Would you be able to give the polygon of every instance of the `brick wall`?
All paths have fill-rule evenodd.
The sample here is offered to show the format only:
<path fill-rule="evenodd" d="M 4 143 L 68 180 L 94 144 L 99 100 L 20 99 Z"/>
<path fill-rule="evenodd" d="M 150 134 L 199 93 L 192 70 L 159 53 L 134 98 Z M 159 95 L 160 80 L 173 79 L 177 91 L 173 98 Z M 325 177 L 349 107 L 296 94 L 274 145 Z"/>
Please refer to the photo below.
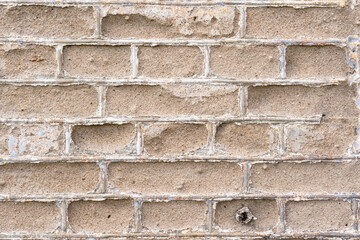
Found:
<path fill-rule="evenodd" d="M 360 3 L 356 0 L 249 0 L 205 1 L 101 0 L 97 1 L 83 0 L 24 0 L 18 1 L 0 0 L 0 238 L 55 238 L 234 239 L 258 239 L 359 238 L 360 168 L 359 87 L 359 67 Z"/>

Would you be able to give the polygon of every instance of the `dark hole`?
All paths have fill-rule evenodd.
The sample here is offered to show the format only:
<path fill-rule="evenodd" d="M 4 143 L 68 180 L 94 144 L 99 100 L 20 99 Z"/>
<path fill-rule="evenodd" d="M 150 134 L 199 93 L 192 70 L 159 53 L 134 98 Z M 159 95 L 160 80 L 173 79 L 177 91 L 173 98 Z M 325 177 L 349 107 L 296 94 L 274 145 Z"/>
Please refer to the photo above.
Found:
<path fill-rule="evenodd" d="M 226 208 L 226 206 L 223 207 Z"/>
<path fill-rule="evenodd" d="M 325 117 L 326 115 L 327 114 L 322 114 L 322 117 Z"/>
<path fill-rule="evenodd" d="M 345 226 L 348 226 L 348 224 L 345 224 Z"/>
<path fill-rule="evenodd" d="M 248 213 L 247 212 L 243 212 L 242 214 L 241 212 L 241 221 L 244 222 L 246 221 L 248 217 Z"/>
<path fill-rule="evenodd" d="M 110 218 L 111 216 L 112 215 L 108 215 L 107 218 Z"/>

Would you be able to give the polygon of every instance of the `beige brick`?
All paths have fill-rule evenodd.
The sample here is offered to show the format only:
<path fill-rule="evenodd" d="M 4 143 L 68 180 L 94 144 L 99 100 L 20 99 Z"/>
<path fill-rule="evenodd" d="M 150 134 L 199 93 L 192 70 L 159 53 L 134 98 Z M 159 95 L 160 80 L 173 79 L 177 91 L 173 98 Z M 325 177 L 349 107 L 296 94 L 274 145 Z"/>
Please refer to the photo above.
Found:
<path fill-rule="evenodd" d="M 310 155 L 315 155 L 338 156 L 347 155 L 351 150 L 356 139 L 357 125 L 357 120 L 352 121 L 340 120 L 338 121 L 326 121 L 316 125 L 291 125 L 285 128 L 286 145 L 287 151 L 290 153 Z"/>
<path fill-rule="evenodd" d="M 275 137 L 276 129 L 268 124 L 244 124 L 240 125 L 232 123 L 224 124 L 217 127 L 217 131 L 215 136 L 217 148 L 220 150 L 224 150 L 230 153 L 230 154 L 239 155 L 243 157 L 253 156 L 257 156 L 269 154 L 275 149 Z"/>
<path fill-rule="evenodd" d="M 45 78 L 53 78 L 56 72 L 57 64 L 55 54 L 55 48 L 48 46 L 41 46 L 29 45 L 25 46 L 15 45 L 3 45 L 0 51 L 0 66 L 1 64 L 0 76 L 3 78 L 17 78 L 30 79 Z"/>
<path fill-rule="evenodd" d="M 357 94 L 355 85 L 350 86 L 346 84 L 341 84 L 337 86 L 314 87 L 296 86 L 278 86 L 256 87 L 250 87 L 248 94 L 248 110 L 250 114 L 261 115 L 293 116 L 300 117 L 306 117 L 323 114 L 324 118 L 357 118 L 359 113 L 355 101 Z"/>
<path fill-rule="evenodd" d="M 211 47 L 210 56 L 210 64 L 211 74 L 222 77 L 246 79 L 257 78 L 274 78 L 278 77 L 280 73 L 279 68 L 279 50 L 274 46 L 250 46 L 246 45 L 228 46 L 225 46 L 218 47 Z"/>
<path fill-rule="evenodd" d="M 295 231 L 313 232 L 326 231 L 350 231 L 352 228 L 352 217 L 351 212 L 350 203 L 345 201 L 332 201 L 309 201 L 295 202 L 291 201 L 286 204 L 286 222 L 288 227 Z"/>
<path fill-rule="evenodd" d="M 163 124 L 155 124 L 145 127 L 144 142 L 145 151 L 150 154 L 155 156 L 174 155 L 179 155 L 195 153 L 206 153 L 208 133 L 206 125 L 202 124 L 173 124 L 169 125 Z"/>
<path fill-rule="evenodd" d="M 13 118 L 21 117 L 22 118 L 47 118 L 56 117 L 60 118 L 69 117 L 86 117 L 95 116 L 97 110 L 98 98 L 98 94 L 94 87 L 88 86 L 45 86 L 18 86 L 2 85 L 0 88 L 0 115 L 4 117 Z"/>
<path fill-rule="evenodd" d="M 31 126 L 27 125 L 19 126 L 21 125 L 0 125 L 0 154 L 5 155 L 9 155 L 14 158 L 18 156 L 25 155 L 36 155 L 34 156 L 54 155 L 61 154 L 64 147 L 64 138 L 63 127 L 59 125 L 50 125 L 45 124 L 41 125 L 35 125 Z"/>
<path fill-rule="evenodd" d="M 249 8 L 247 10 L 247 23 L 246 32 L 248 37 L 267 38 L 286 38 L 307 39 L 345 38 L 351 35 L 358 35 L 360 32 L 360 27 L 358 19 L 360 15 L 359 12 L 359 5 L 353 10 L 347 7 L 345 8 L 300 8 L 298 9 L 285 7 Z"/>
<path fill-rule="evenodd" d="M 346 60 L 346 54 L 344 49 L 334 46 L 288 46 L 286 52 L 286 69 L 287 77 L 292 78 L 320 77 L 327 78 L 333 78 L 340 77 L 345 78 L 347 73 L 350 72 L 350 67 Z"/>
<path fill-rule="evenodd" d="M 171 201 L 169 202 L 147 202 L 143 203 L 142 208 L 142 217 L 144 228 L 151 230 L 166 230 L 170 231 L 181 230 L 197 230 L 202 229 L 205 223 L 207 208 L 206 202 L 194 201 Z"/>
<path fill-rule="evenodd" d="M 117 7 L 113 6 L 109 8 L 107 15 L 102 20 L 102 31 L 105 36 L 111 38 L 138 38 L 142 39 L 147 38 L 203 38 L 227 36 L 233 36 L 236 29 L 233 23 L 236 19 L 235 11 L 234 7 L 226 6 L 213 6 L 189 7 L 177 6 L 175 10 L 172 6 L 151 6 L 127 6 Z"/>
<path fill-rule="evenodd" d="M 134 125 L 130 124 L 114 125 L 116 124 L 106 124 L 102 125 L 84 125 L 74 126 L 72 130 L 72 140 L 74 144 L 76 152 L 97 153 L 129 153 L 134 150 L 134 144 L 136 133 Z"/>
<path fill-rule="evenodd" d="M 195 85 L 191 86 L 171 85 L 169 86 L 128 86 L 110 87 L 107 96 L 107 113 L 111 116 L 167 116 L 190 115 L 237 115 L 239 112 L 238 95 L 237 86 L 211 86 Z"/>
<path fill-rule="evenodd" d="M 95 233 L 116 233 L 127 232 L 129 228 L 133 225 L 133 216 L 134 212 L 132 204 L 130 200 L 106 200 L 104 201 L 78 201 L 72 202 L 69 206 L 69 219 L 70 225 L 72 230 L 76 232 Z"/>
<path fill-rule="evenodd" d="M 132 69 L 130 60 L 131 50 L 129 46 L 70 46 L 64 48 L 63 52 L 64 56 L 63 65 L 64 71 L 66 76 L 77 77 L 86 77 L 91 78 L 95 77 L 108 78 L 116 78 L 130 76 Z"/>
<path fill-rule="evenodd" d="M 197 47 L 177 46 L 158 46 L 154 47 L 140 47 L 138 55 L 139 61 L 139 75 L 147 77 L 158 78 L 181 77 L 188 77 L 201 76 L 202 72 L 202 68 L 204 63 L 204 57 L 200 50 L 201 49 Z"/>
<path fill-rule="evenodd" d="M 302 163 L 289 163 L 289 162 L 270 164 L 256 164 L 251 166 L 251 182 L 250 187 L 256 191 L 276 193 L 327 193 L 331 194 L 338 193 L 356 193 L 360 191 L 359 181 L 360 165 L 356 160 L 352 162 L 341 162 L 331 163 L 327 162 L 313 163 L 306 162 Z"/>
<path fill-rule="evenodd" d="M 94 163 L 14 163 L 0 166 L 0 193 L 12 196 L 21 196 L 46 194 L 85 193 L 95 191 L 99 181 L 99 167 Z"/>
<path fill-rule="evenodd" d="M 279 218 L 277 205 L 275 200 L 270 200 L 253 199 L 249 200 L 238 200 L 226 201 L 217 203 L 215 213 L 215 224 L 217 229 L 219 228 L 223 230 L 231 231 L 246 232 L 251 232 L 268 231 L 275 230 L 277 223 L 278 225 Z M 251 220 L 249 223 L 245 224 L 237 221 L 236 216 L 236 211 L 244 207 L 247 207 L 256 219 Z"/>
<path fill-rule="evenodd" d="M 43 6 L 25 6 L 20 5 L 12 7 L 0 7 L 0 37 L 28 37 L 51 38 L 72 38 L 89 37 L 93 35 L 96 23 L 95 21 L 93 8 L 89 7 L 65 7 Z"/>
<path fill-rule="evenodd" d="M 54 232 L 59 225 L 60 227 L 60 208 L 56 207 L 56 203 L 38 202 L 0 202 L 1 213 L 0 216 L 0 228 L 2 233 L 7 233 L 24 232 L 33 233 Z"/>
<path fill-rule="evenodd" d="M 241 166 L 235 163 L 228 163 L 224 162 L 220 163 L 190 162 L 176 162 L 172 163 L 112 163 L 109 167 L 109 185 L 115 190 L 121 192 L 130 193 L 163 195 L 174 194 L 190 194 L 194 195 L 216 194 L 226 194 L 239 193 L 242 185 L 242 170 Z"/>

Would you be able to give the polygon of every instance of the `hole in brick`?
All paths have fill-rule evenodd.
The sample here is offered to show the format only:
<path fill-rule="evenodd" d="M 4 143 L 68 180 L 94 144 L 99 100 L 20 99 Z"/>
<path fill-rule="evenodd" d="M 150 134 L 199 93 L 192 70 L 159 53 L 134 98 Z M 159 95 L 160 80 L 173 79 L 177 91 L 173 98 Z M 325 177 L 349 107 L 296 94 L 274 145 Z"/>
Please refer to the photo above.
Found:
<path fill-rule="evenodd" d="M 248 207 L 244 207 L 242 208 L 237 210 L 236 215 L 236 220 L 241 223 L 243 224 L 247 224 L 251 222 L 251 221 L 256 219 L 254 215 L 251 212 Z"/>
<path fill-rule="evenodd" d="M 108 215 L 107 218 L 109 219 L 111 216 L 112 215 Z"/>

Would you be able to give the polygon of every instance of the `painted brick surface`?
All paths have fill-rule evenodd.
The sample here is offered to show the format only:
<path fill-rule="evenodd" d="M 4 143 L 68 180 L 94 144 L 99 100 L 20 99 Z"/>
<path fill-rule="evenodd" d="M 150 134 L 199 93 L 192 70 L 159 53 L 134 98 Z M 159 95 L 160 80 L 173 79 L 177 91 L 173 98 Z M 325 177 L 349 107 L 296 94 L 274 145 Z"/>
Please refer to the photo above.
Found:
<path fill-rule="evenodd" d="M 360 239 L 359 216 L 360 206 L 359 164 L 360 142 L 359 113 L 360 102 L 359 93 L 360 67 L 359 62 L 360 0 L 241 0 L 197 1 L 113 0 L 53 0 L 0 0 L 0 239 L 226 239 Z"/>

